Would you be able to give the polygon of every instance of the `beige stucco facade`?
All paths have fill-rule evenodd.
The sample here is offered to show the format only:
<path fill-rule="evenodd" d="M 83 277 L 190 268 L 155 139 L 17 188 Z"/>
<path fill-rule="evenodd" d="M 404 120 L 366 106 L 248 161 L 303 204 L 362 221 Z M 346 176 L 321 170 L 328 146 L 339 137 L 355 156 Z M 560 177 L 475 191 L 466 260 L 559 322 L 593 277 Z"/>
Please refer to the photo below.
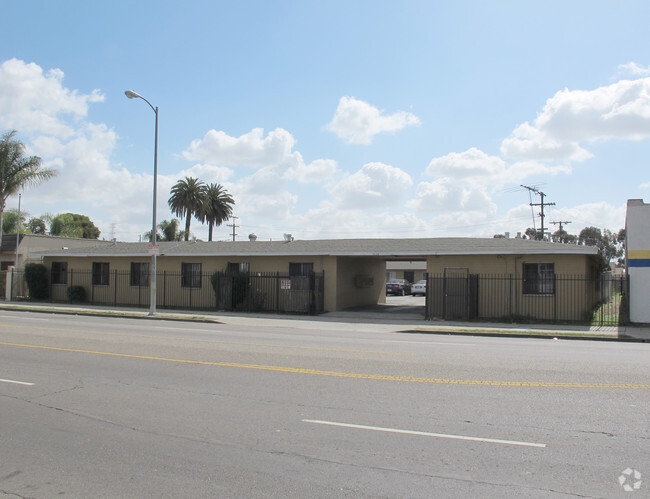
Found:
<path fill-rule="evenodd" d="M 35 253 L 49 250 L 61 250 L 65 248 L 78 248 L 87 247 L 90 245 L 98 245 L 109 246 L 113 243 L 111 241 L 97 240 L 30 234 L 21 234 L 18 249 L 18 269 L 23 269 L 26 263 L 37 262 L 41 262 L 41 257 L 35 255 Z M 5 269 L 16 265 L 16 234 L 4 234 L 2 238 L 2 246 L 3 250 L 0 256 L 0 265 Z"/>
<path fill-rule="evenodd" d="M 470 274 L 492 275 L 512 275 L 516 277 L 521 277 L 524 263 L 553 263 L 555 267 L 555 273 L 563 275 L 575 275 L 588 276 L 597 266 L 593 260 L 580 254 L 567 254 L 525 255 L 521 254 L 499 255 L 453 255 L 431 256 L 426 258 L 428 274 L 443 274 L 446 268 L 467 268 Z"/>
<path fill-rule="evenodd" d="M 552 264 L 554 275 L 584 278 L 597 275 L 600 258 L 596 249 L 530 241 L 466 239 L 391 240 L 343 240 L 290 242 L 178 243 L 161 244 L 157 260 L 158 304 L 164 306 L 215 308 L 215 291 L 209 279 L 212 274 L 225 271 L 232 264 L 244 264 L 251 276 L 262 277 L 267 274 L 289 276 L 291 264 L 310 264 L 305 267 L 318 274 L 322 288 L 318 288 L 319 311 L 333 311 L 386 302 L 385 289 L 388 261 L 400 268 L 400 262 L 416 262 L 432 277 L 458 271 L 483 277 L 504 276 L 509 280 L 508 310 L 493 312 L 504 316 L 513 313 L 512 304 L 517 304 L 516 314 L 528 315 L 527 301 L 532 301 L 521 288 L 524 265 L 529 263 Z M 52 285 L 52 299 L 66 301 L 66 290 L 71 285 L 83 285 L 93 301 L 143 305 L 148 301 L 147 284 L 134 285 L 127 280 L 133 263 L 151 264 L 146 243 L 117 243 L 112 246 L 49 251 L 31 255 L 32 260 L 39 258 L 51 270 L 53 262 L 65 262 L 69 278 L 65 283 Z M 297 299 L 300 290 L 304 293 L 304 283 L 285 281 L 272 290 L 264 289 L 265 283 L 251 281 L 247 293 L 260 303 L 271 299 L 279 301 Z M 181 268 L 187 263 L 200 264 L 201 279 L 192 286 L 182 285 Z M 110 275 L 107 285 L 92 284 L 92 269 L 95 262 L 108 264 Z M 574 301 L 565 300 L 558 291 L 553 298 L 542 296 L 541 302 L 552 303 L 555 311 L 559 305 L 576 308 Z M 479 302 L 494 307 L 495 296 L 486 286 L 479 288 Z M 586 296 L 581 301 L 590 304 L 590 290 L 583 286 L 578 293 Z M 112 276 L 120 274 L 123 284 L 114 284 Z M 541 307 L 538 292 L 534 307 Z M 585 306 L 581 305 L 577 315 L 584 313 Z"/>
<path fill-rule="evenodd" d="M 180 293 L 180 283 L 172 284 L 173 280 L 179 280 L 182 263 L 201 263 L 201 272 L 206 275 L 225 270 L 229 263 L 248 263 L 250 274 L 288 273 L 290 263 L 312 263 L 314 272 L 324 274 L 324 311 L 331 311 L 365 305 L 385 302 L 385 260 L 380 258 L 348 257 L 338 257 L 321 255 L 316 257 L 310 256 L 181 256 L 157 257 L 158 287 L 172 287 L 172 294 L 159 299 L 164 299 L 171 303 L 175 301 L 173 293 Z M 151 263 L 150 256 L 107 257 L 43 257 L 43 262 L 50 270 L 53 262 L 65 261 L 72 276 L 72 282 L 68 282 L 64 285 L 53 285 L 53 299 L 64 300 L 67 287 L 71 285 L 82 285 L 89 288 L 93 262 L 105 262 L 109 264 L 110 273 L 126 274 L 130 271 L 132 263 Z M 202 280 L 201 289 L 194 291 L 198 299 L 203 300 L 192 304 L 198 307 L 208 307 L 212 305 L 211 285 L 207 278 Z M 128 293 L 134 296 L 122 296 L 122 300 L 129 302 L 134 300 L 141 291 L 136 288 L 126 289 L 121 287 L 120 294 Z M 96 298 L 111 297 L 114 291 L 110 285 L 104 289 L 95 289 Z M 171 281 L 165 284 L 166 279 Z"/>
<path fill-rule="evenodd" d="M 481 283 L 474 292 L 476 296 L 476 316 L 486 318 L 531 317 L 543 317 L 552 320 L 580 321 L 586 319 L 601 298 L 598 282 L 601 260 L 581 254 L 549 254 L 539 255 L 514 254 L 512 255 L 456 255 L 432 256 L 427 258 L 427 267 L 430 277 L 440 277 L 430 281 L 437 288 L 427 290 L 436 302 L 432 303 L 432 310 L 442 315 L 444 308 L 443 301 L 446 294 L 444 276 L 475 275 L 481 276 Z M 552 264 L 554 271 L 553 291 L 548 293 L 527 293 L 524 284 L 524 268 L 525 264 Z"/>

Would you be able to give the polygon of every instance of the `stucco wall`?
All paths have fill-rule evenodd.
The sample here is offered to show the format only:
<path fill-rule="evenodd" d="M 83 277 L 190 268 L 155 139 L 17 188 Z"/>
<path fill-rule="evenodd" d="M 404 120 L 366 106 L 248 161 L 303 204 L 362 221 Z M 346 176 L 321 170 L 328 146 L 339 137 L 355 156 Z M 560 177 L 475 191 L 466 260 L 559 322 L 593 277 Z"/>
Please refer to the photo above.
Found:
<path fill-rule="evenodd" d="M 226 270 L 228 263 L 249 263 L 250 273 L 289 273 L 289 263 L 313 263 L 314 273 L 324 273 L 324 311 L 336 311 L 337 301 L 336 293 L 337 287 L 337 265 L 335 257 L 323 256 L 303 256 L 279 257 L 257 256 L 252 257 L 190 256 L 184 257 L 158 256 L 157 261 L 157 273 L 160 280 L 167 280 L 167 289 L 177 289 L 177 294 L 187 293 L 180 288 L 181 263 L 201 263 L 201 272 L 205 275 Z M 72 284 L 83 285 L 89 289 L 93 262 L 109 262 L 109 272 L 128 273 L 131 268 L 131 263 L 151 263 L 151 256 L 93 257 L 44 257 L 44 264 L 50 269 L 52 262 L 63 261 L 68 262 L 68 272 L 72 272 L 71 281 L 63 285 L 53 285 L 53 299 L 66 300 L 66 288 Z M 195 293 L 206 303 L 194 303 L 194 305 L 209 307 L 213 305 L 209 279 L 203 279 L 200 292 Z M 145 293 L 141 299 L 146 300 L 146 292 L 136 286 L 121 291 L 123 300 L 138 303 L 137 295 Z M 109 286 L 104 288 L 97 287 L 92 292 L 97 293 L 109 294 L 113 292 L 113 288 Z M 111 299 L 100 295 L 97 299 Z M 169 300 L 174 301 L 175 297 L 170 295 Z M 129 296 L 123 295 L 128 292 Z"/>
<path fill-rule="evenodd" d="M 109 245 L 114 244 L 110 241 L 85 239 L 81 238 L 71 238 L 55 236 L 28 234 L 22 234 L 18 251 L 18 268 L 23 270 L 25 263 L 41 263 L 41 257 L 32 255 L 32 253 L 49 250 L 59 250 L 64 248 L 62 247 L 75 248 L 87 247 L 94 245 Z M 11 253 L 6 253 L 1 256 L 1 262 L 10 262 L 13 266 L 15 263 L 15 254 L 12 249 Z M 4 234 L 3 238 L 15 240 L 16 234 Z"/>
<path fill-rule="evenodd" d="M 627 253 L 626 258 L 630 287 L 630 321 L 637 323 L 650 323 L 650 308 L 648 304 L 650 300 L 650 205 L 639 199 L 634 200 L 628 200 L 626 222 L 626 249 Z"/>
<path fill-rule="evenodd" d="M 338 257 L 338 263 L 335 295 L 337 299 L 336 304 L 336 310 L 365 305 L 374 305 L 378 303 L 385 303 L 385 278 L 386 264 L 384 258 L 360 257 Z"/>
<path fill-rule="evenodd" d="M 229 263 L 249 263 L 251 272 L 280 272 L 289 273 L 289 263 L 313 263 L 315 273 L 332 271 L 336 268 L 332 264 L 332 257 L 321 256 L 313 257 L 298 256 L 294 257 L 250 257 L 246 256 L 236 257 L 206 256 L 158 256 L 157 261 L 157 272 L 164 272 L 181 273 L 181 263 L 201 263 L 203 273 L 211 273 L 217 271 L 224 271 Z M 91 257 L 61 257 L 47 257 L 43 260 L 48 267 L 54 261 L 67 261 L 70 269 L 82 271 L 91 271 L 93 262 L 109 262 L 111 271 L 130 271 L 132 262 L 151 263 L 151 256 Z"/>
<path fill-rule="evenodd" d="M 504 318 L 516 316 L 527 317 L 531 316 L 565 320 L 582 320 L 589 314 L 599 300 L 597 277 L 598 259 L 586 255 L 490 255 L 429 257 L 427 263 L 431 279 L 428 291 L 432 313 L 443 313 L 444 287 L 446 282 L 442 277 L 447 269 L 467 269 L 467 274 L 480 274 L 476 314 L 480 317 L 493 318 Z M 556 280 L 554 292 L 547 294 L 525 294 L 523 283 L 523 267 L 525 263 L 553 263 Z"/>
<path fill-rule="evenodd" d="M 446 268 L 468 268 L 470 274 L 493 275 L 512 275 L 516 277 L 522 276 L 523 263 L 554 263 L 556 275 L 590 276 L 590 270 L 593 264 L 591 259 L 586 255 L 563 255 L 549 254 L 547 255 L 477 255 L 435 256 L 427 257 L 427 270 L 430 275 L 443 274 Z"/>
<path fill-rule="evenodd" d="M 204 278 L 198 288 L 190 289 L 181 286 L 180 272 L 182 263 L 201 263 L 203 276 L 227 269 L 228 263 L 248 263 L 250 273 L 281 273 L 288 274 L 290 263 L 312 263 L 315 273 L 324 273 L 324 312 L 358 306 L 385 303 L 386 258 L 377 256 L 351 256 L 347 257 L 315 256 L 168 256 L 161 255 L 157 261 L 159 279 L 165 280 L 166 286 L 159 285 L 172 294 L 162 297 L 171 301 L 187 295 L 183 300 L 201 300 L 201 302 L 192 301 L 192 305 L 207 307 L 214 306 L 214 296 L 209 279 Z M 587 255 L 462 255 L 453 256 L 427 257 L 426 262 L 429 273 L 433 277 L 442 275 L 446 268 L 468 268 L 470 274 L 509 276 L 517 286 L 508 285 L 509 293 L 518 293 L 524 263 L 555 263 L 555 275 L 590 276 L 596 260 Z M 117 286 L 90 286 L 92 262 L 109 262 L 111 275 L 115 272 L 129 274 L 133 262 L 151 263 L 151 257 L 147 255 L 110 257 L 78 257 L 63 255 L 55 257 L 46 257 L 43 262 L 50 268 L 52 261 L 68 261 L 68 270 L 74 273 L 66 284 L 53 285 L 53 299 L 65 300 L 66 288 L 72 284 L 85 286 L 93 293 L 98 293 L 97 300 L 111 301 L 110 293 L 114 293 L 114 301 L 122 297 L 125 303 L 147 302 L 147 286 L 132 286 L 128 283 L 116 293 Z M 527 314 L 526 296 L 515 302 L 519 311 L 509 309 L 499 314 L 514 313 Z M 490 295 L 478 302 L 490 304 L 496 294 L 482 287 L 481 292 L 486 292 Z M 558 291 L 554 298 L 554 309 L 566 302 Z M 584 303 L 591 304 L 586 298 Z M 550 297 L 545 301 L 552 302 Z"/>

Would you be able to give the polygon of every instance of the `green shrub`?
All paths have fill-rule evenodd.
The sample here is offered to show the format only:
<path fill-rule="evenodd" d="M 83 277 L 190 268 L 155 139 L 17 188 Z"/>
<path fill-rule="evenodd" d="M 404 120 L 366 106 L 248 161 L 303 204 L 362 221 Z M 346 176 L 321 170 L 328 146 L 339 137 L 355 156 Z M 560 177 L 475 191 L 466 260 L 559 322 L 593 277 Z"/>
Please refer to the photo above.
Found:
<path fill-rule="evenodd" d="M 48 298 L 49 287 L 48 284 L 48 274 L 47 269 L 44 265 L 35 263 L 29 263 L 25 265 L 25 278 L 28 287 L 30 299 L 35 300 L 43 300 Z"/>
<path fill-rule="evenodd" d="M 84 286 L 75 285 L 68 287 L 67 291 L 67 295 L 68 299 L 71 303 L 75 302 L 80 303 L 86 301 L 86 292 Z"/>

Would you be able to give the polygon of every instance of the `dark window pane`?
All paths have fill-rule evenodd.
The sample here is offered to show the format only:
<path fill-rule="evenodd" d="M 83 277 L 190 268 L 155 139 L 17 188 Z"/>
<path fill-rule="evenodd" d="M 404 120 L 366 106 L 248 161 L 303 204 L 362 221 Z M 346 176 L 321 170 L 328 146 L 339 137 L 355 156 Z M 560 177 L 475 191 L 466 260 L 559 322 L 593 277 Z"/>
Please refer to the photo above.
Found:
<path fill-rule="evenodd" d="M 181 263 L 181 286 L 184 287 L 197 288 L 201 288 L 201 267 L 202 263 Z"/>
<path fill-rule="evenodd" d="M 109 285 L 109 263 L 105 262 L 93 262 L 92 267 L 92 285 Z"/>
<path fill-rule="evenodd" d="M 67 284 L 67 262 L 52 262 L 51 274 L 52 274 L 51 278 L 52 284 Z"/>
<path fill-rule="evenodd" d="M 147 263 L 132 262 L 131 265 L 130 282 L 131 286 L 148 286 L 149 278 L 149 264 Z"/>

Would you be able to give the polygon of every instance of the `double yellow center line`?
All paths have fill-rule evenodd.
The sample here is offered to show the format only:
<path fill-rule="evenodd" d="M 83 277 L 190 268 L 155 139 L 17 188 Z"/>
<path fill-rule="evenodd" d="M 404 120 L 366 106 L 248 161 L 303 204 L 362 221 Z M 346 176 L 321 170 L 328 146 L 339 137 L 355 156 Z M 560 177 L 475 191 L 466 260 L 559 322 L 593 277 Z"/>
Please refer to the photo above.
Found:
<path fill-rule="evenodd" d="M 642 384 L 579 383 L 575 382 L 564 383 L 556 382 L 468 380 L 458 379 L 432 378 L 355 373 L 351 373 L 310 369 L 229 362 L 219 362 L 169 358 L 87 350 L 24 344 L 0 342 L 0 345 L 15 347 L 88 354 L 126 358 L 199 365 L 223 367 L 229 367 L 267 371 L 335 377 L 341 378 L 413 383 L 444 384 L 487 386 L 529 387 L 564 388 L 599 388 L 622 389 L 650 389 L 650 385 Z"/>

